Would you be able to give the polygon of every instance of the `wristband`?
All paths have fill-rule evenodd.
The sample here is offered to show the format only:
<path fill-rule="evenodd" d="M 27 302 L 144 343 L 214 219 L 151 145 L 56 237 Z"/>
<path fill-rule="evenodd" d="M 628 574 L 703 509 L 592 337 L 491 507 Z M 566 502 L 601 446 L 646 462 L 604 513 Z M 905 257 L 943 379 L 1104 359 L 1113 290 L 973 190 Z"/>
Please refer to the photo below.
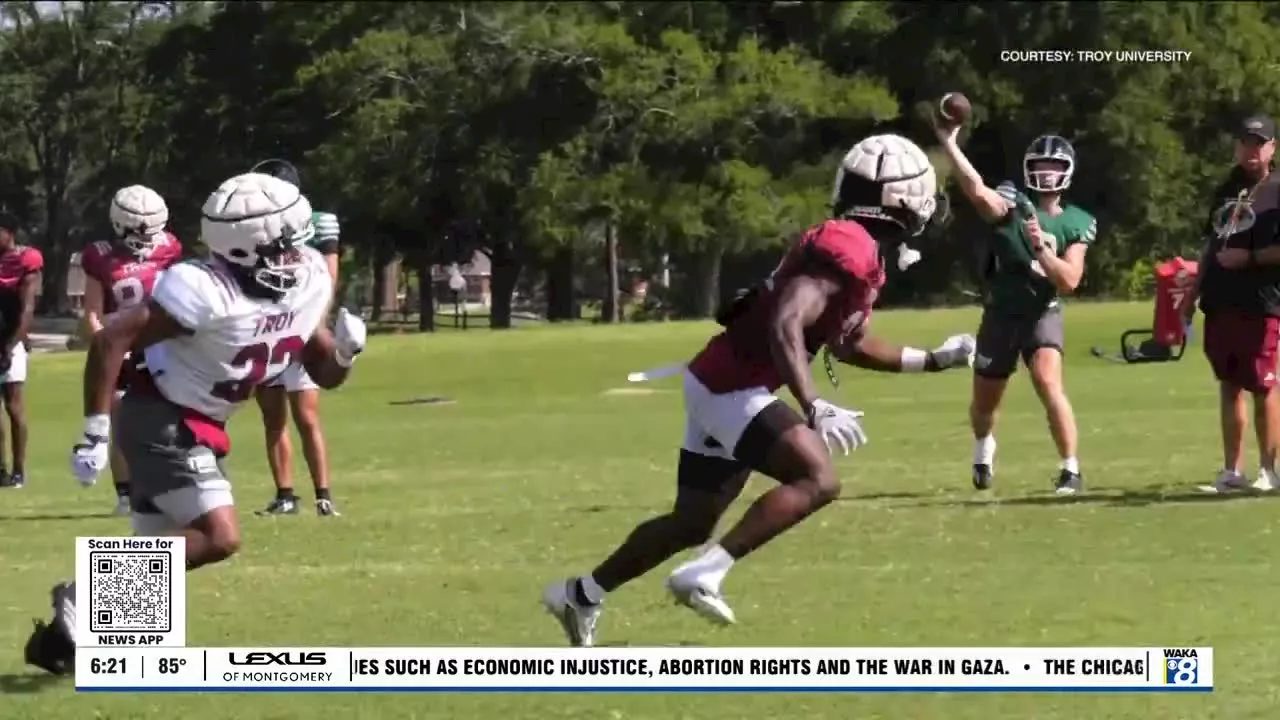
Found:
<path fill-rule="evenodd" d="M 929 352 L 914 348 L 904 347 L 902 351 L 900 360 L 902 372 L 915 373 L 923 372 L 926 368 L 929 356 Z"/>
<path fill-rule="evenodd" d="M 85 417 L 84 431 L 84 435 L 89 438 L 107 438 L 110 434 L 110 416 L 107 414 L 96 414 Z"/>

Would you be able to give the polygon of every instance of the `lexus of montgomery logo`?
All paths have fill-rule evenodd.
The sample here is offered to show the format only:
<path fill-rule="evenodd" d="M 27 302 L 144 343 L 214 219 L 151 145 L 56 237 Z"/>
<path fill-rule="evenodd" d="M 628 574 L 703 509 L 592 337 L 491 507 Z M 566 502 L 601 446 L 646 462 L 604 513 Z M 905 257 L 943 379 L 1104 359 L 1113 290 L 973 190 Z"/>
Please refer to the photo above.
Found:
<path fill-rule="evenodd" d="M 327 664 L 326 654 L 322 652 L 275 652 L 259 651 L 239 654 L 233 652 L 229 654 L 228 660 L 231 665 L 242 666 L 323 666 Z"/>

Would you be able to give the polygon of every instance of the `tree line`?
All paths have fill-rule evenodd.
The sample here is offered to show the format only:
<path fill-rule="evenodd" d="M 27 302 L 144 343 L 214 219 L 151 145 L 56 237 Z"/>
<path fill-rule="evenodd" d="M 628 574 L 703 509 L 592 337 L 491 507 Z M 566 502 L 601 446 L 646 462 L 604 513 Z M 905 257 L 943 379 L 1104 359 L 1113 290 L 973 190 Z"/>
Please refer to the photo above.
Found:
<path fill-rule="evenodd" d="M 1080 156 L 1071 197 L 1101 220 L 1082 292 L 1103 297 L 1142 292 L 1153 262 L 1196 247 L 1205 195 L 1229 166 L 1232 124 L 1254 112 L 1280 112 L 1280 6 L 1271 3 L 889 2 L 695 2 L 0 2 L 0 206 L 23 217 L 47 259 L 45 301 L 60 296 L 71 255 L 105 232 L 106 206 L 115 188 L 139 182 L 161 191 L 173 210 L 175 231 L 188 245 L 198 242 L 198 208 L 215 184 L 269 156 L 294 161 L 313 205 L 339 214 L 346 246 L 342 274 L 374 285 L 375 313 L 397 266 L 418 278 L 419 326 L 430 330 L 435 315 L 428 269 L 483 253 L 491 260 L 492 326 L 510 326 L 513 296 L 534 300 L 551 320 L 576 318 L 583 300 L 599 302 L 602 321 L 619 320 L 629 280 L 663 276 L 631 317 L 706 317 L 724 297 L 772 267 L 779 246 L 794 232 L 824 217 L 835 164 L 853 141 L 870 132 L 897 132 L 932 146 L 928 115 L 940 94 L 959 89 L 975 103 L 975 120 L 962 138 L 968 154 L 990 183 L 1021 177 L 1021 153 L 1034 136 L 1052 131 L 1073 141 Z M 975 290 L 973 249 L 985 230 L 961 202 L 951 218 L 919 241 L 926 260 L 889 283 L 885 304 L 931 304 L 955 300 Z M 1004 63 L 1001 51 L 1038 49 L 1179 50 L 1191 53 L 1183 62 Z"/>

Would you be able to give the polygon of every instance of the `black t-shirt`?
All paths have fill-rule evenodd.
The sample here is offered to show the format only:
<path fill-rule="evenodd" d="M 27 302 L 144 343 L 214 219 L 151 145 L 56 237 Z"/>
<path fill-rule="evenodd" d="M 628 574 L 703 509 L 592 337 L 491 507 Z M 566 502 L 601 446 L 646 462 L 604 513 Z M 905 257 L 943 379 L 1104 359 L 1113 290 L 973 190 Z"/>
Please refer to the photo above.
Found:
<path fill-rule="evenodd" d="M 1206 225 L 1208 242 L 1200 269 L 1200 309 L 1207 314 L 1220 310 L 1229 310 L 1252 316 L 1280 315 L 1280 265 L 1254 266 L 1231 270 L 1221 267 L 1216 260 L 1216 253 L 1225 248 L 1240 248 L 1255 251 L 1280 243 L 1280 173 L 1273 173 L 1256 185 L 1237 167 L 1216 191 Z M 1237 200 L 1241 190 L 1251 190 L 1249 209 L 1257 216 L 1253 225 L 1226 238 L 1219 237 L 1214 227 L 1214 216 L 1224 214 L 1224 206 Z"/>

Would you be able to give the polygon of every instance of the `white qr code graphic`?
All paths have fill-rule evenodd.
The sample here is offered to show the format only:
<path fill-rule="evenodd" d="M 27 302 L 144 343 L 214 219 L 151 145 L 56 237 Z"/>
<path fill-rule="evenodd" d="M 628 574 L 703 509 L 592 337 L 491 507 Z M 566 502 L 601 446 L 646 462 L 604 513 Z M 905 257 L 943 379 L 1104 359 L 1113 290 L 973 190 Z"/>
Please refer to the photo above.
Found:
<path fill-rule="evenodd" d="M 173 630 L 172 595 L 172 579 L 173 569 L 170 553 L 143 551 L 92 551 L 90 555 L 89 601 L 90 629 L 93 633 L 131 632 L 164 633 Z"/>

